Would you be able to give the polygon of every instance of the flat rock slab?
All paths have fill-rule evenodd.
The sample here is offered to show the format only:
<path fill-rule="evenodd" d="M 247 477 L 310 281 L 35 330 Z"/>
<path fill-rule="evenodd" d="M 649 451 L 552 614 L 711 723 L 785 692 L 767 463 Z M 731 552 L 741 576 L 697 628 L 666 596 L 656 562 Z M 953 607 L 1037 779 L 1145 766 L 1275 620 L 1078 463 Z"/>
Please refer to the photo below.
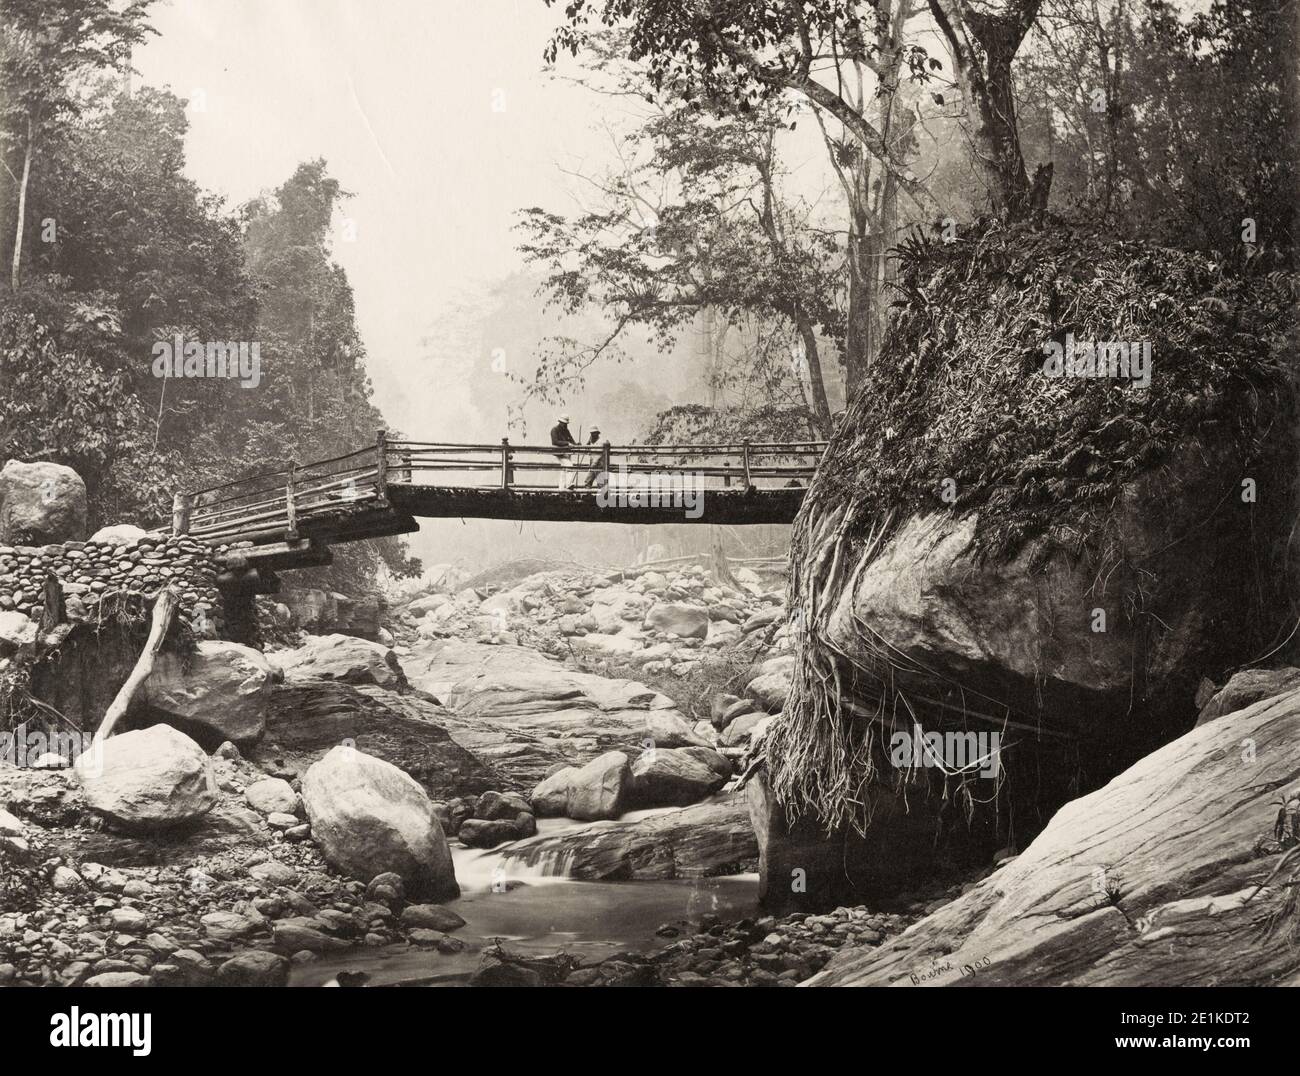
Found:
<path fill-rule="evenodd" d="M 605 821 L 519 842 L 508 847 L 509 858 L 533 865 L 547 861 L 562 862 L 569 877 L 585 880 L 661 880 L 679 878 L 699 878 L 735 874 L 755 869 L 759 852 L 744 797 L 730 797 L 724 800 L 706 803 L 630 821 Z"/>
<path fill-rule="evenodd" d="M 361 690 L 334 680 L 305 680 L 276 686 L 272 692 L 264 743 L 252 753 L 257 760 L 273 754 L 302 773 L 332 748 L 350 739 L 359 750 L 396 765 L 416 779 L 436 799 L 475 794 L 511 785 L 455 740 L 438 721 L 444 711 L 434 703 L 417 697 L 403 696 L 377 688 Z"/>
<path fill-rule="evenodd" d="M 448 640 L 417 646 L 404 664 L 411 683 L 437 697 L 443 704 L 460 715 L 504 719 L 576 709 L 596 710 L 614 713 L 630 710 L 673 709 L 672 700 L 637 681 L 609 678 L 569 669 L 533 650 L 511 645 L 494 645 Z"/>
<path fill-rule="evenodd" d="M 1294 911 L 1269 926 L 1285 900 L 1287 870 L 1248 904 L 1246 899 L 1277 865 L 1280 855 L 1257 855 L 1258 842 L 1271 837 L 1280 797 L 1300 784 L 1300 688 L 1198 727 L 1140 761 L 1099 790 L 1067 804 L 1019 857 L 949 904 L 878 949 L 842 952 L 808 985 L 1085 985 L 1119 986 L 1268 985 L 1294 979 L 1300 966 L 1300 947 L 1288 943 L 1288 933 L 1300 926 Z"/>
<path fill-rule="evenodd" d="M 334 633 L 326 636 L 308 636 L 302 646 L 293 650 L 281 651 L 271 655 L 270 661 L 284 671 L 286 681 L 325 679 L 355 684 L 374 684 L 382 687 L 399 688 L 405 685 L 403 671 L 393 651 L 385 645 L 348 635 Z"/>
<path fill-rule="evenodd" d="M 507 644 L 493 645 L 447 640 L 419 644 L 402 660 L 411 684 L 437 698 L 449 712 L 443 722 L 457 741 L 522 787 L 533 788 L 557 764 L 582 766 L 611 749 L 641 748 L 647 740 L 665 748 L 705 745 L 669 698 L 637 681 L 608 678 L 567 668 L 532 650 Z"/>

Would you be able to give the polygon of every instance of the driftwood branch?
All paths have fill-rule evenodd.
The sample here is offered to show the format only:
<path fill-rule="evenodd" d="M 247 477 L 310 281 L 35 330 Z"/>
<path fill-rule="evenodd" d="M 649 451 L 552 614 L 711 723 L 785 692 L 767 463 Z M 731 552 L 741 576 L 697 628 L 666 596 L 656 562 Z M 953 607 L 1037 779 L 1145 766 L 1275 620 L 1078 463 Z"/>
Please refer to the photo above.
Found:
<path fill-rule="evenodd" d="M 140 687 L 152 672 L 156 658 L 177 611 L 180 599 L 179 591 L 172 587 L 167 587 L 158 595 L 153 608 L 150 633 L 144 648 L 131 673 L 118 692 L 108 709 L 95 736 L 96 745 L 111 734 L 115 725 L 126 712 Z"/>

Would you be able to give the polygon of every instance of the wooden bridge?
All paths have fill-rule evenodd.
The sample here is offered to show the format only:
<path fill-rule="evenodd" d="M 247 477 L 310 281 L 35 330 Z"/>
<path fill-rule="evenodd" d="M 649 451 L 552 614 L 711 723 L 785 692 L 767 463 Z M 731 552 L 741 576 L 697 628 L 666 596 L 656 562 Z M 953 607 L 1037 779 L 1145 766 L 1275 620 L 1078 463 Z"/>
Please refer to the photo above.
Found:
<path fill-rule="evenodd" d="M 825 442 L 613 446 L 608 442 L 563 450 L 556 446 L 448 444 L 391 440 L 380 430 L 373 445 L 339 457 L 260 474 L 174 497 L 172 530 L 225 548 L 220 558 L 228 569 L 220 583 L 257 594 L 276 591 L 275 570 L 329 564 L 331 544 L 418 531 L 417 517 L 459 517 L 638 524 L 697 523 L 730 525 L 792 522 L 824 449 Z"/>

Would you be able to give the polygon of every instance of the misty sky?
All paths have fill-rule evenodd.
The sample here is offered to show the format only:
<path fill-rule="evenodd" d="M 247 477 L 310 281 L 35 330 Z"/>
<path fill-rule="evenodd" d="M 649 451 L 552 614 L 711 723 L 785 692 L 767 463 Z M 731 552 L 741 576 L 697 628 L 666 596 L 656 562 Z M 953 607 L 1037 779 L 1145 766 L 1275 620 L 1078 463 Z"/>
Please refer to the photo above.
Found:
<path fill-rule="evenodd" d="M 347 205 L 357 238 L 350 243 L 339 229 L 332 250 L 350 278 L 378 405 L 391 426 L 419 439 L 454 441 L 501 436 L 495 415 L 473 415 L 453 363 L 439 363 L 425 336 L 456 349 L 455 323 L 439 314 L 483 296 L 494 282 L 523 267 L 511 229 L 517 209 L 535 205 L 572 212 L 583 186 L 557 166 L 597 175 L 615 158 L 601 122 L 617 123 L 629 106 L 547 76 L 541 54 L 562 13 L 537 0 L 163 0 L 152 9 L 157 35 L 133 55 L 139 83 L 162 86 L 191 101 L 187 172 L 202 187 L 223 194 L 230 209 L 286 180 L 301 161 L 324 156 L 332 173 L 354 197 Z M 480 559 L 489 548 L 576 549 L 576 540 L 596 537 L 580 525 L 482 521 L 468 530 L 458 521 L 425 520 L 410 543 L 431 564 L 460 555 L 468 542 Z M 821 143 L 810 123 L 785 162 L 813 195 L 828 182 Z M 657 362 L 648 380 L 687 403 L 699 397 Z M 566 57 L 561 70 L 575 76 L 580 68 Z M 613 542 L 626 527 L 599 533 Z"/>
<path fill-rule="evenodd" d="M 378 403 L 393 425 L 413 432 L 428 426 L 431 401 L 413 398 L 411 383 L 422 383 L 419 341 L 448 302 L 521 266 L 510 229 L 516 209 L 527 206 L 572 207 L 557 161 L 570 165 L 604 156 L 601 138 L 591 130 L 596 98 L 544 75 L 541 53 L 561 15 L 537 0 L 172 0 L 153 9 L 157 37 L 135 53 L 141 82 L 165 86 L 192 101 L 187 171 L 200 185 L 228 196 L 231 207 L 283 182 L 301 161 L 322 155 L 344 188 L 354 193 L 347 212 L 355 223 L 355 242 L 336 235 L 335 254 L 352 281 Z"/>

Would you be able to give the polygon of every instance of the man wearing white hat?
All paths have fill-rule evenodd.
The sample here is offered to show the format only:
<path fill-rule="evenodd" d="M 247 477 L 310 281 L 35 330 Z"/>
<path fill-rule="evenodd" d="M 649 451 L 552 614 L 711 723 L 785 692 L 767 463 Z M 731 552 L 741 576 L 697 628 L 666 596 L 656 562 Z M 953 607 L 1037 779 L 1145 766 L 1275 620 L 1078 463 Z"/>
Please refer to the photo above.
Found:
<path fill-rule="evenodd" d="M 553 447 L 565 449 L 555 453 L 560 462 L 561 471 L 558 485 L 559 489 L 571 488 L 576 478 L 576 473 L 571 471 L 571 457 L 567 449 L 577 443 L 569 429 L 569 415 L 565 413 L 558 416 L 557 424 L 551 429 L 551 442 Z"/>

